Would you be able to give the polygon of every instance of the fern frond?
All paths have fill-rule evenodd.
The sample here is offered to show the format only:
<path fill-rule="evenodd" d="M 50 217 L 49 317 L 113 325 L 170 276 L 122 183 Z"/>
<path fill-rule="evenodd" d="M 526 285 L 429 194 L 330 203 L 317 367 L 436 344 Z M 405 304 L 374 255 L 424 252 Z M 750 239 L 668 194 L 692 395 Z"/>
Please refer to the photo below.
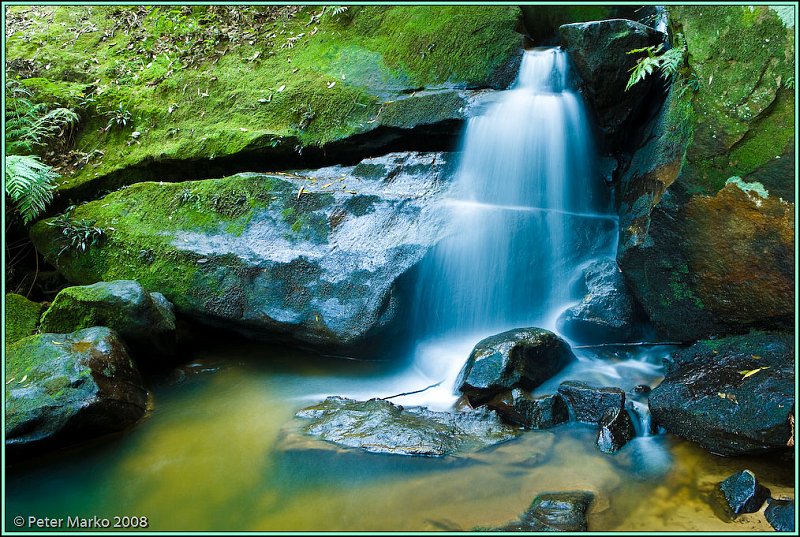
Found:
<path fill-rule="evenodd" d="M 8 155 L 6 159 L 5 171 L 6 175 L 6 194 L 12 201 L 22 217 L 25 224 L 29 223 L 45 210 L 47 204 L 51 202 L 53 197 L 53 191 L 57 186 L 53 183 L 59 176 L 51 167 L 41 162 L 34 156 Z"/>

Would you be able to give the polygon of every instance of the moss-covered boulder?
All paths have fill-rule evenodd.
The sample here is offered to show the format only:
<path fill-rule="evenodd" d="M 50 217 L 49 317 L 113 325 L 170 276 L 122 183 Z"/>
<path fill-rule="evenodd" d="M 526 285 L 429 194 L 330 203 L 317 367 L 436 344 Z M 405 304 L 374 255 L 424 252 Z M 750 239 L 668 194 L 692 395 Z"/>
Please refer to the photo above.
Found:
<path fill-rule="evenodd" d="M 296 416 L 304 421 L 303 430 L 306 434 L 345 448 L 358 448 L 370 453 L 435 457 L 463 454 L 512 439 L 518 434 L 514 429 L 504 424 L 493 411 L 486 409 L 457 412 L 436 412 L 421 408 L 405 409 L 388 401 L 379 399 L 359 401 L 338 397 L 329 397 L 323 402 L 299 411 Z"/>
<path fill-rule="evenodd" d="M 108 282 L 99 282 L 93 285 L 68 287 L 59 292 L 41 319 L 41 332 L 68 333 L 94 326 L 105 326 L 115 331 L 131 349 L 141 364 L 153 365 L 153 355 L 172 355 L 176 349 L 176 327 L 173 306 L 164 296 L 157 292 L 149 293 L 136 281 L 120 280 Z"/>
<path fill-rule="evenodd" d="M 5 345 L 7 346 L 23 338 L 34 334 L 38 328 L 41 316 L 46 307 L 44 304 L 31 301 L 21 295 L 13 293 L 9 293 L 5 295 Z"/>
<path fill-rule="evenodd" d="M 82 251 L 62 251 L 64 219 L 51 219 L 37 223 L 30 234 L 36 246 L 70 281 L 79 284 L 125 279 L 137 280 L 148 292 L 159 291 L 174 304 L 177 311 L 198 319 L 258 335 L 327 346 L 353 346 L 377 332 L 393 319 L 398 303 L 394 290 L 397 279 L 420 260 L 444 233 L 441 201 L 454 171 L 449 155 L 438 153 L 404 153 L 366 160 L 354 167 L 334 167 L 291 174 L 243 174 L 217 180 L 177 183 L 140 183 L 74 209 L 67 227 L 84 221 L 106 231 L 105 240 Z"/>
<path fill-rule="evenodd" d="M 778 12 L 768 7 L 732 6 L 670 7 L 673 34 L 682 33 L 688 54 L 659 114 L 641 138 L 647 142 L 635 151 L 620 182 L 620 235 L 618 262 L 634 293 L 661 334 L 672 340 L 688 340 L 745 331 L 753 327 L 788 329 L 794 313 L 794 221 L 794 99 L 793 78 L 795 58 L 793 29 L 786 27 Z"/>
<path fill-rule="evenodd" d="M 795 401 L 795 389 L 793 336 L 783 334 L 753 333 L 748 335 L 701 341 L 677 353 L 666 363 L 667 369 L 664 381 L 649 394 L 649 404 L 653 420 L 669 432 L 693 441 L 712 452 L 729 456 L 754 454 L 787 449 L 792 432 L 791 422 Z"/>
<path fill-rule="evenodd" d="M 37 451 L 82 441 L 126 428 L 143 416 L 146 408 L 147 394 L 136 366 L 118 336 L 110 329 L 103 327 L 93 327 L 69 334 L 40 334 L 21 339 L 7 348 L 5 390 L 6 414 L 5 430 L 7 455 L 12 458 L 22 457 Z"/>
<path fill-rule="evenodd" d="M 74 147 L 79 150 L 65 162 L 61 197 L 88 198 L 100 191 L 143 180 L 177 180 L 228 175 L 236 171 L 272 170 L 311 156 L 332 161 L 331 155 L 378 145 L 385 148 L 402 131 L 448 119 L 459 119 L 459 89 L 505 88 L 513 81 L 521 55 L 522 35 L 515 31 L 521 13 L 516 6 L 350 6 L 344 13 L 325 6 L 22 6 L 9 10 L 8 61 L 38 100 L 79 109 L 82 119 Z M 448 93 L 444 99 L 416 93 L 422 90 Z M 458 133 L 458 121 L 450 129 L 451 138 Z M 397 107 L 405 110 L 399 123 Z"/>

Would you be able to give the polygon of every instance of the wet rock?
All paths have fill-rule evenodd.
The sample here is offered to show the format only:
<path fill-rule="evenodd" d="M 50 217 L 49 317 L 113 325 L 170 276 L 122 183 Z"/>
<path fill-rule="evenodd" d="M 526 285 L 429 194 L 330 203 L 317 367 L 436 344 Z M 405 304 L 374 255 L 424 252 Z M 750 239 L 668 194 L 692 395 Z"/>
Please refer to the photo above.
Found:
<path fill-rule="evenodd" d="M 494 410 L 508 423 L 530 429 L 546 429 L 568 421 L 569 415 L 567 407 L 563 399 L 557 395 L 548 395 L 537 397 L 533 397 L 526 391 L 516 388 L 508 392 L 500 394 L 487 403 L 488 407 Z"/>
<path fill-rule="evenodd" d="M 652 390 L 653 389 L 649 386 L 645 385 L 638 385 L 633 388 L 633 392 L 637 394 L 649 394 Z"/>
<path fill-rule="evenodd" d="M 767 520 L 774 529 L 779 532 L 791 532 L 795 531 L 795 524 L 794 519 L 795 508 L 793 500 L 776 499 L 768 498 L 768 505 L 764 513 Z"/>
<path fill-rule="evenodd" d="M 656 45 L 663 41 L 664 35 L 640 23 L 623 19 L 606 20 L 562 25 L 559 29 L 564 47 L 569 53 L 576 70 L 580 76 L 580 84 L 588 104 L 595 112 L 600 129 L 610 136 L 620 131 L 644 100 L 657 77 L 651 76 L 625 92 L 631 69 L 645 53 L 627 54 L 630 50 Z"/>
<path fill-rule="evenodd" d="M 749 470 L 744 470 L 732 475 L 719 484 L 719 488 L 723 495 L 727 505 L 734 514 L 751 513 L 758 511 L 770 495 L 770 490 L 759 484 L 754 474 Z"/>
<path fill-rule="evenodd" d="M 704 340 L 678 352 L 667 362 L 665 379 L 649 396 L 650 408 L 654 421 L 671 433 L 696 442 L 713 453 L 730 456 L 761 453 L 786 449 L 791 437 L 790 415 L 794 406 L 794 355 L 792 334 L 755 333 L 716 340 Z"/>
<path fill-rule="evenodd" d="M 623 410 L 625 405 L 625 394 L 622 389 L 613 387 L 598 387 L 575 381 L 565 381 L 559 386 L 558 391 L 572 410 L 576 420 L 585 423 L 598 424 L 602 421 L 608 410 Z"/>
<path fill-rule="evenodd" d="M 468 396 L 473 405 L 485 403 L 499 393 L 517 387 L 530 391 L 550 378 L 574 359 L 574 355 L 566 342 L 550 331 L 539 328 L 519 328 L 491 336 L 481 341 L 475 346 L 460 373 L 456 384 L 461 392 Z"/>
<path fill-rule="evenodd" d="M 69 334 L 39 334 L 22 339 L 8 347 L 5 390 L 6 402 L 6 446 L 8 455 L 14 459 L 42 450 L 82 441 L 126 428 L 143 416 L 146 408 L 147 394 L 136 366 L 116 333 L 105 327 L 92 327 Z"/>
<path fill-rule="evenodd" d="M 473 451 L 514 438 L 517 434 L 514 429 L 504 424 L 494 412 L 485 408 L 467 412 L 435 412 L 423 408 L 405 409 L 388 401 L 377 399 L 358 401 L 337 397 L 329 397 L 323 402 L 299 411 L 296 416 L 311 423 L 303 424 L 303 429 L 306 434 L 346 448 L 359 448 L 367 452 L 430 457 L 440 457 Z"/>
<path fill-rule="evenodd" d="M 34 226 L 30 234 L 37 247 L 71 282 L 82 284 L 120 278 L 137 280 L 149 291 L 159 291 L 173 303 L 177 312 L 198 320 L 260 337 L 350 350 L 383 333 L 398 310 L 397 280 L 415 265 L 445 233 L 440 203 L 454 171 L 447 153 L 396 153 L 364 160 L 356 166 L 340 166 L 282 174 L 241 174 L 220 179 L 166 184 L 141 182 L 74 209 L 72 218 L 92 220 L 98 228 L 114 228 L 108 239 L 80 255 L 60 254 L 59 231 L 44 221 Z"/>
<path fill-rule="evenodd" d="M 587 518 L 587 512 L 594 498 L 592 492 L 580 491 L 574 492 L 562 492 L 541 494 L 536 497 L 527 511 L 522 515 L 518 521 L 496 529 L 495 531 L 539 531 L 544 532 L 557 531 L 572 532 L 587 531 L 588 527 Z"/>
<path fill-rule="evenodd" d="M 634 425 L 628 413 L 625 409 L 619 409 L 615 408 L 607 411 L 601 420 L 596 442 L 599 449 L 606 453 L 614 453 L 618 451 L 628 442 L 634 438 L 636 434 Z"/>
<path fill-rule="evenodd" d="M 583 344 L 592 344 L 635 341 L 641 337 L 641 328 L 637 321 L 637 304 L 628 291 L 622 274 L 613 259 L 602 259 L 589 263 L 584 272 L 585 285 L 583 298 L 580 303 L 566 310 L 557 321 L 560 332 L 575 342 Z"/>
<path fill-rule="evenodd" d="M 66 287 L 56 296 L 52 304 L 42 317 L 41 331 L 52 333 L 68 333 L 94 326 L 105 326 L 115 331 L 125 342 L 142 363 L 153 355 L 173 355 L 176 350 L 176 321 L 172 304 L 159 292 L 148 293 L 137 281 L 117 280 L 84 286 Z"/>

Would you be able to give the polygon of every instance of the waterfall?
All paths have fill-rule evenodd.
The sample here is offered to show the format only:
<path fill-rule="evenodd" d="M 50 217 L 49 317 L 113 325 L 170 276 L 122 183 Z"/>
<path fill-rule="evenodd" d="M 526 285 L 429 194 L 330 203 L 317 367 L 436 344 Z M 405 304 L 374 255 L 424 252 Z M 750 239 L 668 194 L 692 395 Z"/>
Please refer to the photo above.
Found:
<path fill-rule="evenodd" d="M 482 115 L 470 119 L 465 130 L 460 163 L 448 203 L 449 234 L 422 264 L 418 285 L 416 327 L 419 343 L 414 364 L 417 370 L 434 381 L 444 380 L 441 390 L 452 400 L 453 381 L 473 345 L 482 337 L 515 327 L 538 326 L 554 330 L 556 315 L 577 299 L 571 287 L 581 264 L 598 255 L 613 255 L 616 242 L 617 222 L 609 207 L 608 194 L 595 172 L 596 161 L 590 127 L 580 95 L 571 86 L 567 53 L 558 48 L 525 50 L 517 81 Z M 422 400 L 431 404 L 431 392 L 426 392 Z"/>

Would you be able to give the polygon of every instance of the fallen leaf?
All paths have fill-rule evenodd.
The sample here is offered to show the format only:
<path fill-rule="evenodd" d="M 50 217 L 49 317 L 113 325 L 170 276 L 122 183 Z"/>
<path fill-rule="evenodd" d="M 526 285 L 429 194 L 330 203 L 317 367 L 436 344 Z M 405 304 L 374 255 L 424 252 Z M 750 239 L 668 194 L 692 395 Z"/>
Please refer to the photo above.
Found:
<path fill-rule="evenodd" d="M 760 367 L 755 369 L 749 370 L 739 371 L 739 373 L 743 375 L 743 379 L 744 379 L 756 374 L 761 371 L 769 368 L 771 366 L 763 366 L 765 367 Z"/>
<path fill-rule="evenodd" d="M 20 384 L 25 382 L 27 380 L 28 376 L 27 374 L 25 375 L 24 375 L 22 379 L 19 382 Z"/>
<path fill-rule="evenodd" d="M 9 379 L 6 383 L 6 385 L 7 385 L 14 381 L 15 379 L 15 377 L 13 377 Z"/>
<path fill-rule="evenodd" d="M 330 89 L 334 87 L 336 83 L 335 81 L 332 82 L 327 85 L 327 88 Z"/>
<path fill-rule="evenodd" d="M 286 87 L 285 85 L 281 85 L 277 90 L 277 92 L 283 92 Z"/>
<path fill-rule="evenodd" d="M 324 189 L 329 187 L 334 183 L 328 183 L 324 185 L 321 187 Z"/>

